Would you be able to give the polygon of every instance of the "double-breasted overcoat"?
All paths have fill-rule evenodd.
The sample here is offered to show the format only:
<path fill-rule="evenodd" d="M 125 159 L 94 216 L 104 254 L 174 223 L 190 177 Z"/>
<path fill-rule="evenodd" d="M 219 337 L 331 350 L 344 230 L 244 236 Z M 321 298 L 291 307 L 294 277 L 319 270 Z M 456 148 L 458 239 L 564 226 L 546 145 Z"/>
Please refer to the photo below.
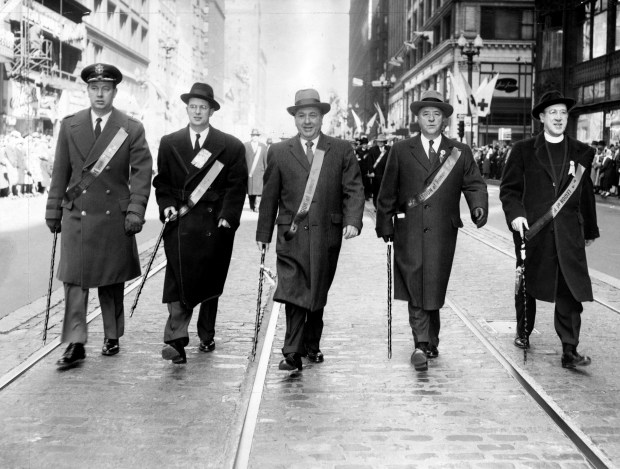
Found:
<path fill-rule="evenodd" d="M 255 154 L 250 141 L 245 143 L 244 142 L 246 163 L 248 170 L 248 178 L 247 191 L 248 195 L 256 195 L 260 196 L 262 194 L 264 173 L 267 165 L 267 146 L 262 143 L 258 143 L 257 150 Z M 256 164 L 254 165 L 255 157 L 256 159 Z"/>
<path fill-rule="evenodd" d="M 247 172 L 244 146 L 237 138 L 211 127 L 202 148 L 210 152 L 210 157 L 200 169 L 191 163 L 197 153 L 193 149 L 188 126 L 161 139 L 158 155 L 158 173 L 153 182 L 161 220 L 165 218 L 163 212 L 168 207 L 174 207 L 178 210 L 186 204 L 191 193 L 199 184 L 216 161 L 223 163 L 223 168 L 201 199 L 186 215 L 168 223 L 163 236 L 167 263 L 164 285 L 163 303 L 180 301 L 190 308 L 202 302 L 222 295 L 232 253 L 235 232 L 239 226 L 246 192 Z M 225 219 L 232 228 L 218 227 L 219 219 Z"/>
<path fill-rule="evenodd" d="M 565 135 L 567 145 L 566 168 L 570 168 L 569 161 L 583 165 L 585 171 L 577 190 L 573 193 L 557 216 L 527 243 L 525 267 L 527 292 L 537 299 L 551 302 L 555 301 L 556 279 L 559 265 L 570 290 L 577 301 L 592 301 L 592 290 L 586 259 L 585 240 L 599 237 L 595 201 L 590 173 L 595 149 Z M 561 176 L 559 184 L 554 183 L 543 132 L 535 137 L 516 143 L 504 171 L 500 189 L 500 196 L 507 223 L 518 217 L 525 217 L 530 228 L 550 208 L 572 178 L 566 170 Z"/>
<path fill-rule="evenodd" d="M 63 119 L 59 133 L 46 210 L 46 219 L 62 219 L 61 250 L 58 272 L 58 279 L 64 282 L 81 286 L 85 289 L 125 282 L 140 275 L 140 265 L 135 236 L 126 236 L 125 231 L 125 216 L 129 210 L 143 218 L 150 193 L 152 170 L 152 159 L 145 137 L 144 128 L 140 122 L 114 108 L 99 138 L 95 140 L 90 109 L 85 109 Z M 88 188 L 73 201 L 64 196 L 67 189 L 80 181 L 85 171 L 91 169 L 121 127 L 129 134 L 106 167 Z"/>
<path fill-rule="evenodd" d="M 458 229 L 463 226 L 460 216 L 460 197 L 463 192 L 470 210 L 479 206 L 488 212 L 488 196 L 486 187 L 468 146 L 442 136 L 441 143 L 437 151 L 441 161 L 432 166 L 419 136 L 394 143 L 389 154 L 377 202 L 377 213 L 376 230 L 378 237 L 394 235 L 394 299 L 409 301 L 412 305 L 428 310 L 440 309 L 444 303 L 455 251 Z M 424 202 L 408 210 L 405 207 L 408 201 L 424 190 L 451 153 L 454 147 L 461 152 L 461 156 L 447 178 L 434 194 Z"/>
<path fill-rule="evenodd" d="M 298 228 L 297 235 L 287 242 L 283 234 L 288 230 L 301 203 L 310 170 L 310 165 L 301 144 L 299 136 L 271 145 L 268 154 L 269 164 L 266 171 L 257 227 L 256 241 L 270 244 L 275 224 L 278 228 L 276 245 L 278 284 L 274 297 L 276 301 L 293 304 L 311 311 L 317 311 L 325 306 L 329 289 L 334 277 L 342 241 L 343 227 L 349 225 L 354 226 L 361 231 L 364 205 L 364 194 L 359 166 L 349 142 L 320 134 L 317 150 L 325 150 L 324 160 L 308 214 Z"/>

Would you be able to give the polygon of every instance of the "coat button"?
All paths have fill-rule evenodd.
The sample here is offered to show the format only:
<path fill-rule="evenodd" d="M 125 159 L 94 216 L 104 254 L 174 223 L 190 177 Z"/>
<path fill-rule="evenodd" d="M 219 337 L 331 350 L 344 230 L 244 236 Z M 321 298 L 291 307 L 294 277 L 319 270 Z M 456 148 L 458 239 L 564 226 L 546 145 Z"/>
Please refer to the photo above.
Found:
<path fill-rule="evenodd" d="M 425 204 L 424 207 L 424 209 L 428 209 L 430 206 L 431 205 Z"/>
<path fill-rule="evenodd" d="M 110 166 L 107 166 L 106 169 L 108 172 L 110 170 Z"/>
<path fill-rule="evenodd" d="M 304 230 L 308 230 L 308 226 L 306 224 L 304 227 Z"/>
<path fill-rule="evenodd" d="M 213 211 L 211 207 L 209 207 L 208 209 L 207 207 L 207 212 L 210 213 Z"/>
<path fill-rule="evenodd" d="M 423 232 L 424 231 L 426 233 L 432 230 L 429 229 L 431 228 L 424 228 Z"/>
<path fill-rule="evenodd" d="M 88 191 L 85 189 L 81 192 L 84 194 Z"/>
<path fill-rule="evenodd" d="M 106 215 L 110 215 L 110 211 L 108 209 L 106 212 Z"/>
<path fill-rule="evenodd" d="M 110 194 L 111 192 L 108 188 L 106 191 L 106 194 Z"/>
<path fill-rule="evenodd" d="M 209 237 L 213 234 L 211 232 L 207 232 L 206 236 L 207 234 L 207 237 Z"/>
<path fill-rule="evenodd" d="M 82 211 L 81 214 L 82 216 L 86 216 L 87 212 L 86 214 L 86 211 Z"/>

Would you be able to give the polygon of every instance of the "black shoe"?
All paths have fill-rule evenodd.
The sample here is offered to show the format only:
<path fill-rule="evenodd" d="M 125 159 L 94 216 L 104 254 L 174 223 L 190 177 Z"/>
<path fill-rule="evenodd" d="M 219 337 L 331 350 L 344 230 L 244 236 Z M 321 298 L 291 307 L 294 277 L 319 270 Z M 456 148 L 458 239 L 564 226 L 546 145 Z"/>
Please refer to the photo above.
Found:
<path fill-rule="evenodd" d="M 426 354 L 427 358 L 434 358 L 438 357 L 438 353 L 439 354 L 437 346 L 431 345 L 429 345 L 426 351 Z"/>
<path fill-rule="evenodd" d="M 307 350 L 307 356 L 308 360 L 317 363 L 322 363 L 324 360 L 324 356 L 322 352 L 320 350 L 316 351 Z"/>
<path fill-rule="evenodd" d="M 63 355 L 56 363 L 58 367 L 62 369 L 69 368 L 76 365 L 85 359 L 85 352 L 84 347 L 82 343 L 70 343 Z"/>
<path fill-rule="evenodd" d="M 279 364 L 279 369 L 282 370 L 292 371 L 296 369 L 300 371 L 302 370 L 302 366 L 301 355 L 297 353 L 288 353 L 285 357 Z"/>
<path fill-rule="evenodd" d="M 410 359 L 414 367 L 418 371 L 424 371 L 428 369 L 428 363 L 426 351 L 420 348 L 416 348 L 412 354 Z"/>
<path fill-rule="evenodd" d="M 187 362 L 186 355 L 184 347 L 178 339 L 169 344 L 165 344 L 162 350 L 162 358 L 166 360 L 170 360 L 173 364 L 184 364 Z"/>
<path fill-rule="evenodd" d="M 523 349 L 529 349 L 530 347 L 529 338 L 525 336 L 516 336 L 513 342 L 516 347 Z"/>
<path fill-rule="evenodd" d="M 116 354 L 119 353 L 120 349 L 119 344 L 119 340 L 117 339 L 106 339 L 108 338 L 104 339 L 104 343 L 101 351 L 102 355 L 111 356 Z"/>
<path fill-rule="evenodd" d="M 585 366 L 590 365 L 591 361 L 590 357 L 581 355 L 575 351 L 570 351 L 562 354 L 561 361 L 562 367 L 565 368 L 573 369 L 579 366 Z"/>
<path fill-rule="evenodd" d="M 215 348 L 215 343 L 213 339 L 209 340 L 211 341 L 201 341 L 199 346 L 199 350 L 203 352 L 210 352 L 214 350 Z"/>

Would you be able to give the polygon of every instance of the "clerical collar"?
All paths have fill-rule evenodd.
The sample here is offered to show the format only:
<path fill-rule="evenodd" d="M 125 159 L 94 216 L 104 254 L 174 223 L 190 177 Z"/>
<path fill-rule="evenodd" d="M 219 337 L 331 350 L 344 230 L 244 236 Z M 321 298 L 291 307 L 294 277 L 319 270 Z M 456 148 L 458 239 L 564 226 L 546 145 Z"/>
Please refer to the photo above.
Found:
<path fill-rule="evenodd" d="M 546 141 L 550 143 L 559 143 L 563 141 L 564 137 L 564 135 L 563 134 L 559 136 L 553 136 L 549 134 L 546 132 L 544 132 L 544 136 Z"/>

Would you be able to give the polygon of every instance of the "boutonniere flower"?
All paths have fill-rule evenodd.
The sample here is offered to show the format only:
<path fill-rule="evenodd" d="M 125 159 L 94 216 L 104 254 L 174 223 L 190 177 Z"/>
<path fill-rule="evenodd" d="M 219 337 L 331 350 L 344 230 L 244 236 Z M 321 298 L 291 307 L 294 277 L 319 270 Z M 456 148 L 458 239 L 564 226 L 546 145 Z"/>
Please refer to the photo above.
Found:
<path fill-rule="evenodd" d="M 445 150 L 442 149 L 440 152 L 439 156 L 440 164 L 445 158 L 445 154 L 446 154 Z"/>
<path fill-rule="evenodd" d="M 571 160 L 569 165 L 569 169 L 568 173 L 569 175 L 574 177 L 575 175 L 575 165 L 574 161 Z"/>

